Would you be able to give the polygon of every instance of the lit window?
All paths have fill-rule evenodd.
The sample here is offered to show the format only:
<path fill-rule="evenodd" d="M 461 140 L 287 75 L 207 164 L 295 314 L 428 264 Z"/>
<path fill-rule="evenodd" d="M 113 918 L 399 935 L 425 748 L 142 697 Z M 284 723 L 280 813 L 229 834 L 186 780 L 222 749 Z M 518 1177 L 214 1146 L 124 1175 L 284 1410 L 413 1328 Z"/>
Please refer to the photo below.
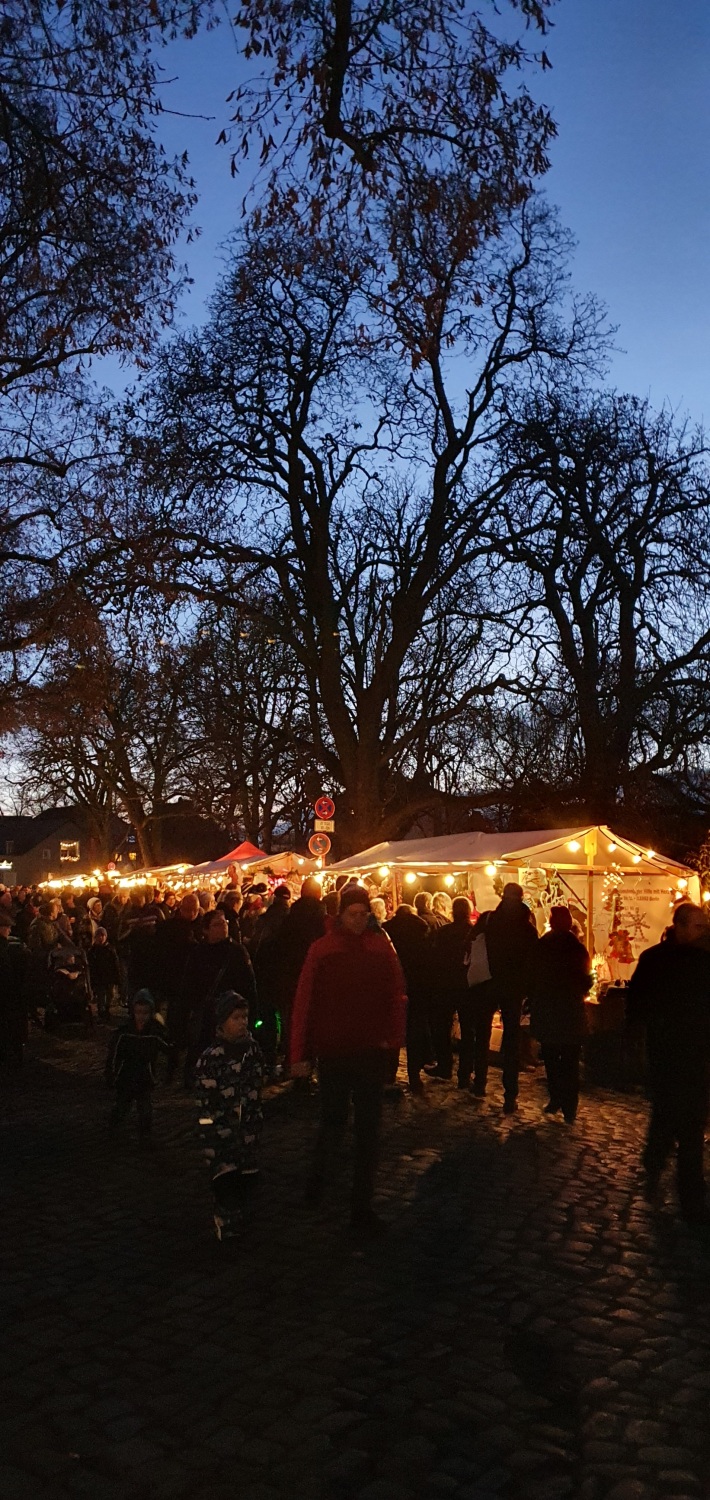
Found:
<path fill-rule="evenodd" d="M 80 856 L 80 846 L 78 841 L 60 841 L 60 862 L 75 862 L 79 860 Z"/>
<path fill-rule="evenodd" d="M 15 852 L 15 848 L 14 841 L 8 840 L 5 844 L 5 852 L 6 856 L 12 856 Z"/>

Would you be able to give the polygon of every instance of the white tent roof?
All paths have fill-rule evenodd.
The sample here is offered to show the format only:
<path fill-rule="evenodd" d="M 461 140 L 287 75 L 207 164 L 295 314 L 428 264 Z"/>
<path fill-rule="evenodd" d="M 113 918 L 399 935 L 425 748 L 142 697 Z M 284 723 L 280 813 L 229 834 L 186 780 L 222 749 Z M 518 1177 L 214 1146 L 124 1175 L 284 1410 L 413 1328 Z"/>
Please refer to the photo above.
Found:
<path fill-rule="evenodd" d="M 531 864 L 547 865 L 570 869 L 587 868 L 586 839 L 595 835 L 597 851 L 593 858 L 593 868 L 607 868 L 613 863 L 622 868 L 634 868 L 639 873 L 666 872 L 689 875 L 695 873 L 683 865 L 618 835 L 605 825 L 588 825 L 580 828 L 498 833 L 477 831 L 460 834 L 408 840 L 382 842 L 356 855 L 329 866 L 329 873 L 363 872 L 387 866 L 433 872 L 444 867 L 477 865 L 496 863 L 513 867 Z M 576 842 L 578 849 L 569 848 Z"/>

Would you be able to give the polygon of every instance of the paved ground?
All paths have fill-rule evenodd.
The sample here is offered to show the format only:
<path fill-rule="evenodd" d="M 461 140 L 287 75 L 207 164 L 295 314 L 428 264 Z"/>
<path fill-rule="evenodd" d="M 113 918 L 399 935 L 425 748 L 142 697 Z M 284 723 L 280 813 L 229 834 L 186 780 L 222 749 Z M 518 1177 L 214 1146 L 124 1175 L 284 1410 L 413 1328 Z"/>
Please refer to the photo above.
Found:
<path fill-rule="evenodd" d="M 314 1215 L 301 1206 L 304 1166 L 317 1108 L 314 1098 L 282 1095 L 269 1111 L 265 1157 L 269 1186 L 248 1239 L 239 1249 L 212 1241 L 209 1199 L 187 1099 L 165 1094 L 158 1106 L 157 1150 L 139 1155 L 132 1137 L 116 1148 L 107 1137 L 100 1043 L 37 1041 L 22 1084 L 0 1094 L 3 1205 L 0 1280 L 0 1495 L 6 1500 L 88 1496 L 95 1500 L 201 1497 L 205 1500 L 447 1500 L 663 1500 L 710 1496 L 710 1296 L 710 1236 L 677 1222 L 671 1183 L 665 1207 L 652 1213 L 636 1192 L 636 1160 L 645 1118 L 644 1101 L 598 1091 L 586 1097 L 575 1127 L 541 1121 L 541 1077 L 526 1075 L 519 1117 L 504 1120 L 496 1103 L 477 1104 L 444 1085 L 432 1085 L 425 1100 L 388 1103 L 380 1206 L 393 1227 L 385 1242 L 354 1249 L 345 1230 L 346 1184 L 338 1186 L 327 1209 Z"/>

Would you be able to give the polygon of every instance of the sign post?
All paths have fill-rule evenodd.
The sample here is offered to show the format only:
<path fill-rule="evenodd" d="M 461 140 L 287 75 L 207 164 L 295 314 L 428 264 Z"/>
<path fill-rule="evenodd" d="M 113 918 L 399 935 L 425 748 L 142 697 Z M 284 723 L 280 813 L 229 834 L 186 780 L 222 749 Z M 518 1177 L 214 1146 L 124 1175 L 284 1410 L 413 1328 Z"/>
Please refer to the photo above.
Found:
<path fill-rule="evenodd" d="M 309 851 L 323 862 L 324 858 L 331 849 L 331 841 L 328 835 L 334 832 L 335 826 L 334 820 L 335 804 L 332 798 L 324 793 L 315 801 L 314 808 L 315 813 L 314 826 L 314 832 L 309 841 Z"/>

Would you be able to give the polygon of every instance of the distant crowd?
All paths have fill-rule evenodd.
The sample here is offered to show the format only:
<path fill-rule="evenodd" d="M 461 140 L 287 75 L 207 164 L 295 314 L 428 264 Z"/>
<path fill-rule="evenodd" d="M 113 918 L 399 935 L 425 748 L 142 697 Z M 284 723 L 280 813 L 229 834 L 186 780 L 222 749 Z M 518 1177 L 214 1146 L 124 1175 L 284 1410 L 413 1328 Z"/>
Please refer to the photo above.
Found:
<path fill-rule="evenodd" d="M 492 1025 L 498 1011 L 502 1022 L 502 1111 L 511 1117 L 517 1110 L 523 1012 L 540 1046 L 550 1094 L 543 1113 L 573 1125 L 578 1109 L 586 998 L 592 985 L 590 958 L 566 906 L 551 909 L 548 932 L 540 936 L 519 884 L 510 882 L 495 910 L 478 913 L 471 898 L 423 890 L 389 916 L 384 900 L 351 879 L 323 897 L 318 880 L 308 878 L 296 898 L 288 885 L 241 887 L 237 879 L 222 891 L 176 893 L 135 886 L 127 892 L 65 892 L 49 900 L 28 887 L 0 891 L 0 1069 L 19 1069 L 30 1018 L 50 1031 L 70 1022 L 120 1021 L 111 1032 L 106 1077 L 116 1096 L 110 1122 L 117 1131 L 135 1102 L 141 1141 L 151 1140 L 152 1097 L 159 1058 L 164 1055 L 166 1081 L 195 1092 L 215 1199 L 215 1225 L 221 1238 L 236 1233 L 260 1182 L 259 1155 L 263 1086 L 290 1078 L 301 1087 L 317 1072 L 322 1118 L 305 1196 L 313 1207 L 320 1203 L 340 1151 L 351 1103 L 354 1109 L 355 1157 L 352 1197 L 352 1228 L 373 1235 L 384 1228 L 373 1207 L 383 1095 L 395 1088 L 401 1046 L 405 1046 L 409 1092 L 416 1097 L 450 1079 L 475 1102 L 488 1095 Z M 653 1109 L 644 1160 L 647 1193 L 655 1195 L 668 1154 L 677 1146 L 680 1205 L 687 1218 L 705 1223 L 703 1152 L 710 1059 L 710 930 L 704 911 L 683 902 L 665 941 L 643 955 L 629 988 L 629 1025 L 645 1028 Z"/>

